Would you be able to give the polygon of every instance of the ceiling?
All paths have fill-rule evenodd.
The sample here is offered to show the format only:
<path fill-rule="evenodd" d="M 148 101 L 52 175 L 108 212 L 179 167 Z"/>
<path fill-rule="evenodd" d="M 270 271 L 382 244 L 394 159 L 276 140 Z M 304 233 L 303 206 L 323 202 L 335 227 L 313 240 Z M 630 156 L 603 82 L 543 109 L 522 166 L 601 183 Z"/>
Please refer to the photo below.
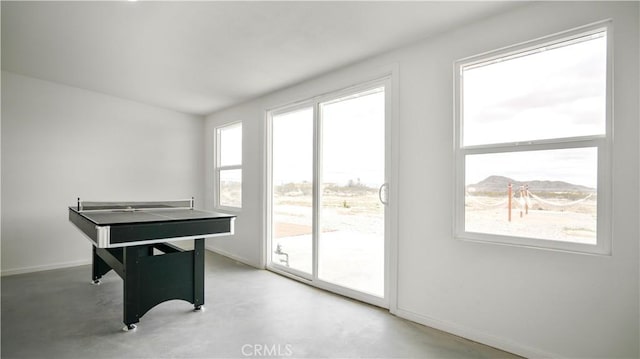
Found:
<path fill-rule="evenodd" d="M 107 94 L 187 113 L 205 115 L 311 78 L 332 70 L 516 6 L 513 2 L 171 2 L 2 2 L 2 69 L 12 72 Z"/>

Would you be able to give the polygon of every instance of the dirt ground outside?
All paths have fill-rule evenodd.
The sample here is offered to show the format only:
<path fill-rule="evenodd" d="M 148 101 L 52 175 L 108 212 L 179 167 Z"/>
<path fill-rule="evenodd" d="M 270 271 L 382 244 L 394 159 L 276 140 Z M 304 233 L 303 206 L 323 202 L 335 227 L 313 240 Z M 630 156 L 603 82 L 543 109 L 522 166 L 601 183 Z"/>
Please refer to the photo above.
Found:
<path fill-rule="evenodd" d="M 384 293 L 384 207 L 379 201 L 377 190 L 358 188 L 354 190 L 334 188 L 323 193 L 320 215 L 321 221 L 319 244 L 319 274 L 322 279 L 369 293 Z M 597 204 L 595 198 L 577 199 L 564 196 L 547 197 L 539 201 L 531 200 L 526 211 L 523 201 L 512 199 L 512 214 L 509 222 L 506 196 L 467 196 L 465 203 L 465 231 L 589 244 L 596 244 Z M 273 215 L 273 235 L 272 252 L 274 262 L 308 273 L 312 272 L 312 199 L 310 190 L 285 192 L 274 196 Z M 281 253 L 276 253 L 279 245 Z"/>
<path fill-rule="evenodd" d="M 509 221 L 508 205 L 505 200 L 489 197 L 467 196 L 465 210 L 465 230 L 469 232 L 485 233 L 530 238 L 536 238 L 577 243 L 596 244 L 597 225 L 597 207 L 596 200 L 590 199 L 574 201 L 559 198 L 546 200 L 542 202 L 530 201 L 528 212 L 523 204 L 516 199 L 512 202 L 511 221 Z"/>

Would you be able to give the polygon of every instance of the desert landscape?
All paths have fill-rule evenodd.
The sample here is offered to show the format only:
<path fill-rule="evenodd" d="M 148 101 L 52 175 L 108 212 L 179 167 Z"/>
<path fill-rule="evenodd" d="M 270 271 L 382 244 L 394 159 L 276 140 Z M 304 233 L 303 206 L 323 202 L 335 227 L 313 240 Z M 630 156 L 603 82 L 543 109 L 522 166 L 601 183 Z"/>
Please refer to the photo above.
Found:
<path fill-rule="evenodd" d="M 480 182 L 466 186 L 465 205 L 465 231 L 472 232 L 578 243 L 596 244 L 597 202 L 597 193 L 595 189 L 559 181 L 532 181 L 524 182 L 500 176 L 491 176 Z M 319 254 L 319 276 L 324 280 L 378 295 L 383 293 L 384 233 L 384 207 L 378 198 L 378 189 L 353 180 L 344 185 L 324 184 L 321 197 Z M 274 263 L 305 273 L 312 273 L 312 185 L 308 182 L 290 183 L 274 186 L 273 199 L 273 222 L 272 253 Z M 227 200 L 233 201 L 234 192 L 239 193 L 239 186 L 228 185 Z M 509 216 L 508 185 L 511 184 L 511 220 Z"/>
<path fill-rule="evenodd" d="M 597 194 L 595 189 L 559 181 L 538 181 L 520 182 L 506 177 L 492 176 L 478 183 L 467 186 L 465 198 L 465 231 L 484 233 L 579 243 L 596 244 L 597 202 Z M 509 200 L 508 189 L 510 183 L 512 192 L 511 205 L 511 216 L 509 216 Z"/>

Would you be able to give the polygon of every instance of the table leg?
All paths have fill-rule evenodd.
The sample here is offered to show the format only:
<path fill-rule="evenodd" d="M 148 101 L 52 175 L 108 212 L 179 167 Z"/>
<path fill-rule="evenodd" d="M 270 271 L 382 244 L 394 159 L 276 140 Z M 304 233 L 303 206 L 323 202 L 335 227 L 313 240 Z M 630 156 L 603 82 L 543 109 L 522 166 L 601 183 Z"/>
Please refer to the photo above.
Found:
<path fill-rule="evenodd" d="M 97 250 L 95 246 L 92 246 L 92 284 L 100 284 L 100 278 L 112 269 L 97 253 Z"/>
<path fill-rule="evenodd" d="M 193 261 L 193 278 L 194 282 L 193 287 L 193 299 L 194 309 L 197 311 L 201 310 L 204 304 L 204 246 L 205 240 L 202 238 L 194 240 Z"/>
<path fill-rule="evenodd" d="M 124 291 L 124 324 L 130 329 L 135 329 L 135 323 L 138 323 L 143 313 L 141 313 L 141 296 L 145 294 L 140 290 L 141 281 L 140 272 L 140 263 L 141 257 L 149 256 L 149 251 L 148 246 L 132 246 L 124 248 L 123 256 L 124 274 L 123 279 Z"/>

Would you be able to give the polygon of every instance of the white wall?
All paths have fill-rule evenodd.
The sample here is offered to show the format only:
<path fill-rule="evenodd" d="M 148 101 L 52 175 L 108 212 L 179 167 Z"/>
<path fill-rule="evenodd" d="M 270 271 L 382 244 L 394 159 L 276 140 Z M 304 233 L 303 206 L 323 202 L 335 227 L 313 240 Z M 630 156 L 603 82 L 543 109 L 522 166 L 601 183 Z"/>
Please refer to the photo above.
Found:
<path fill-rule="evenodd" d="M 526 356 L 631 358 L 639 356 L 639 230 L 638 223 L 639 173 L 638 122 L 639 34 L 638 3 L 543 2 L 532 4 L 383 55 L 210 116 L 206 122 L 207 202 L 212 202 L 212 153 L 213 127 L 224 123 L 242 120 L 244 128 L 243 158 L 244 162 L 244 207 L 238 218 L 238 230 L 234 241 L 210 241 L 208 247 L 259 267 L 263 265 L 264 173 L 264 132 L 265 110 L 369 79 L 384 68 L 397 64 L 399 71 L 399 143 L 392 144 L 399 150 L 399 216 L 396 307 L 390 308 L 398 315 Z M 453 162 L 453 62 L 458 59 L 577 27 L 610 18 L 614 20 L 614 128 L 615 136 L 613 170 L 613 256 L 599 256 L 459 241 L 452 239 Z"/>
<path fill-rule="evenodd" d="M 74 204 L 78 196 L 88 200 L 140 200 L 196 198 L 202 205 L 204 189 L 203 155 L 204 141 L 203 134 L 204 122 L 202 117 L 183 114 L 93 92 L 52 83 L 2 71 L 2 275 L 74 265 L 90 262 L 91 245 L 76 228 L 68 222 L 67 207 Z"/>
<path fill-rule="evenodd" d="M 239 215 L 235 221 L 234 235 L 207 239 L 206 248 L 233 258 L 241 262 L 258 267 L 262 267 L 260 260 L 262 248 L 260 233 L 262 225 L 262 182 L 263 174 L 262 170 L 263 150 L 261 146 L 263 139 L 263 123 L 261 119 L 264 113 L 256 115 L 253 109 L 239 108 L 231 114 L 224 116 L 224 120 L 219 122 L 211 121 L 205 121 L 205 209 L 214 210 L 214 148 L 215 128 L 220 125 L 238 121 L 242 121 L 242 164 L 243 168 L 242 201 L 242 211 L 228 212 Z"/>

